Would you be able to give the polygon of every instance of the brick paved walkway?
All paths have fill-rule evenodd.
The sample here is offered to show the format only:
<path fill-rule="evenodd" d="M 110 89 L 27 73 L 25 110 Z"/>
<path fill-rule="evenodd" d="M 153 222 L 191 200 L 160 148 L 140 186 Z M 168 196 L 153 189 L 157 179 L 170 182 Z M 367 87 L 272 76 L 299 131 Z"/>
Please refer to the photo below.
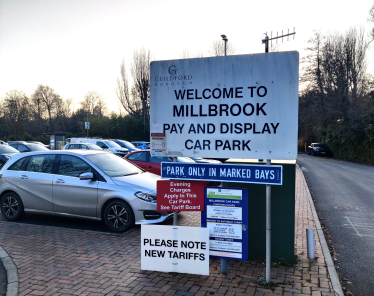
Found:
<path fill-rule="evenodd" d="M 140 270 L 140 227 L 136 227 L 123 237 L 78 230 L 64 229 L 47 226 L 29 225 L 0 221 L 0 244 L 13 259 L 18 269 L 19 277 L 19 295 L 168 295 L 304 295 L 334 295 L 325 265 L 325 261 L 318 238 L 316 233 L 316 252 L 317 260 L 311 261 L 307 259 L 305 228 L 316 228 L 300 171 L 297 168 L 296 187 L 296 234 L 295 249 L 298 260 L 296 266 L 288 267 L 277 266 L 272 268 L 271 279 L 278 284 L 274 291 L 262 288 L 254 283 L 257 277 L 265 274 L 265 265 L 261 262 L 245 262 L 228 260 L 228 275 L 220 275 L 220 259 L 210 259 L 210 276 L 201 276 L 185 274 L 166 273 Z M 179 216 L 178 225 L 200 226 L 200 213 L 184 213 Z"/>

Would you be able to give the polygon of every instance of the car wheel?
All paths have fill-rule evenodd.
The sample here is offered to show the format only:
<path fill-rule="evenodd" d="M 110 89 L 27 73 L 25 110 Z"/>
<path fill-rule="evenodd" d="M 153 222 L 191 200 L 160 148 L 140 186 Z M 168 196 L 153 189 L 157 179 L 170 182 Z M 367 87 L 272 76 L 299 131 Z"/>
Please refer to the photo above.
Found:
<path fill-rule="evenodd" d="M 116 200 L 109 203 L 106 207 L 104 211 L 104 220 L 108 228 L 113 231 L 118 232 L 123 232 L 127 230 L 132 227 L 133 227 L 134 223 L 134 215 L 131 208 L 128 204 L 120 200 Z"/>
<path fill-rule="evenodd" d="M 314 156 L 316 156 L 317 154 L 314 150 L 312 154 Z"/>
<path fill-rule="evenodd" d="M 22 217 L 24 213 L 24 209 L 23 204 L 20 198 L 17 194 L 16 194 L 12 192 L 5 194 L 1 199 L 1 212 L 4 217 L 5 218 L 10 221 L 14 221 L 18 220 Z"/>

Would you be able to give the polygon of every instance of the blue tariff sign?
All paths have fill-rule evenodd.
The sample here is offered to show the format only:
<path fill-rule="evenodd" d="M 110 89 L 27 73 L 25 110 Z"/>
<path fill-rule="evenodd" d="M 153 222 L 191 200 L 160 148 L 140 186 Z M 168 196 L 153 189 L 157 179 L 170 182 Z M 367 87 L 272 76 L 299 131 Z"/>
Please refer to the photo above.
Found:
<path fill-rule="evenodd" d="M 186 180 L 214 181 L 227 182 L 236 182 L 261 184 L 278 185 L 282 185 L 283 166 L 277 165 L 252 165 L 230 164 L 193 163 L 163 162 L 161 165 L 161 174 L 162 178 Z"/>
<path fill-rule="evenodd" d="M 248 193 L 246 189 L 240 188 L 231 188 L 205 187 L 205 209 L 201 214 L 201 227 L 205 227 L 209 229 L 209 253 L 211 257 L 239 260 L 248 260 Z"/>

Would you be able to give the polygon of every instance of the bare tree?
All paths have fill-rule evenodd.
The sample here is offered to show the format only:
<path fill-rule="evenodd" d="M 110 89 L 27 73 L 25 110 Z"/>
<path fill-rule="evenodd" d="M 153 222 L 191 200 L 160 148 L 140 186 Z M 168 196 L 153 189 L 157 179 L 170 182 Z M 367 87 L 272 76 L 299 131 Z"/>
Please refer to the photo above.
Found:
<path fill-rule="evenodd" d="M 85 95 L 83 100 L 80 103 L 82 109 L 91 114 L 93 114 L 95 108 L 97 103 L 100 98 L 100 95 L 95 91 L 88 91 Z"/>
<path fill-rule="evenodd" d="M 373 5 L 369 11 L 369 15 L 368 20 L 369 22 L 374 23 L 374 3 Z M 371 37 L 371 40 L 370 43 L 373 39 L 374 41 L 374 29 L 373 27 L 370 33 Z"/>
<path fill-rule="evenodd" d="M 122 61 L 120 68 L 120 76 L 117 80 L 117 86 L 116 90 L 117 98 L 122 106 L 126 112 L 132 116 L 137 118 L 141 118 L 142 106 L 142 105 L 141 101 L 137 100 L 130 95 L 130 88 L 127 75 L 126 66 L 124 61 Z"/>
<path fill-rule="evenodd" d="M 121 64 L 121 76 L 117 80 L 117 97 L 124 109 L 131 115 L 137 118 L 142 118 L 145 132 L 146 123 L 149 123 L 149 95 L 150 79 L 149 74 L 150 70 L 151 54 L 149 49 L 142 48 L 139 50 L 134 50 L 131 66 L 131 71 L 132 83 L 130 88 L 124 61 Z"/>
<path fill-rule="evenodd" d="M 59 100 L 61 99 L 59 95 L 51 88 L 49 86 L 39 85 L 35 91 L 33 95 L 33 101 L 38 103 L 38 109 L 40 105 L 44 107 L 46 111 L 48 116 L 49 126 L 49 131 L 53 132 L 54 130 L 54 126 L 53 117 L 55 117 L 57 112 L 57 105 Z"/>
<path fill-rule="evenodd" d="M 185 47 L 181 55 L 180 56 L 181 59 L 196 58 L 202 58 L 204 56 L 202 52 L 198 52 L 194 54 L 191 53 L 187 47 Z"/>
<path fill-rule="evenodd" d="M 225 54 L 225 42 L 222 40 L 216 39 L 218 40 L 213 41 L 213 42 L 209 50 L 208 51 L 210 55 L 210 56 L 214 57 L 215 56 L 224 56 Z M 227 55 L 233 55 L 235 52 L 235 48 L 232 43 L 228 42 L 227 41 L 226 47 L 226 51 Z"/>
<path fill-rule="evenodd" d="M 315 36 L 308 41 L 310 46 L 306 49 L 309 53 L 303 61 L 304 65 L 301 80 L 305 86 L 301 96 L 305 99 L 312 100 L 314 103 L 304 104 L 309 106 L 309 115 L 315 111 L 315 126 L 325 128 L 332 122 L 336 122 L 336 120 L 350 120 L 350 118 L 357 118 L 357 114 L 361 114 L 366 103 L 364 99 L 371 88 L 368 87 L 369 83 L 367 72 L 366 59 L 368 47 L 368 43 L 365 39 L 365 34 L 363 29 L 359 30 L 352 28 L 343 34 L 338 33 L 323 35 L 319 32 L 315 32 Z"/>
<path fill-rule="evenodd" d="M 5 121 L 11 128 L 14 133 L 14 135 L 17 139 L 20 134 L 21 129 L 25 125 L 28 120 L 28 114 L 29 116 L 28 107 L 28 101 L 29 99 L 22 91 L 13 90 L 6 93 L 3 103 L 2 109 Z"/>
<path fill-rule="evenodd" d="M 142 106 L 142 116 L 145 130 L 146 122 L 149 122 L 149 102 L 150 80 L 150 69 L 151 55 L 149 49 L 142 48 L 139 50 L 135 50 L 133 54 L 133 61 L 131 67 L 131 75 L 133 79 L 133 86 L 131 92 L 134 98 L 140 99 Z"/>
<path fill-rule="evenodd" d="M 57 119 L 62 131 L 66 131 L 66 129 L 69 119 L 73 114 L 73 108 L 74 102 L 72 98 L 70 98 L 63 100 L 64 99 L 59 100 L 58 104 L 57 105 Z"/>
<path fill-rule="evenodd" d="M 94 108 L 93 113 L 95 115 L 101 117 L 105 116 L 108 112 L 108 108 L 106 103 L 102 95 L 100 95 Z"/>

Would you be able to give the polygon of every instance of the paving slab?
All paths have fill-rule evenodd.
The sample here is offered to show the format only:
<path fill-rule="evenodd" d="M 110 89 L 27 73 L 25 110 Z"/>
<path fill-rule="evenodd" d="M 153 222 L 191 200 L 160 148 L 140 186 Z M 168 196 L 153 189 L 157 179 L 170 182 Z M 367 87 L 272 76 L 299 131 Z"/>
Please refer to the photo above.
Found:
<path fill-rule="evenodd" d="M 189 295 L 323 295 L 339 295 L 339 282 L 330 279 L 331 267 L 327 262 L 323 251 L 326 243 L 317 228 L 313 214 L 314 208 L 311 204 L 301 170 L 297 167 L 296 176 L 295 248 L 297 260 L 293 266 L 275 265 L 271 271 L 271 280 L 277 284 L 273 289 L 268 289 L 256 284 L 257 277 L 265 275 L 265 262 L 257 261 L 241 261 L 227 260 L 228 273 L 224 275 L 220 273 L 220 259 L 210 259 L 210 275 L 206 276 L 148 271 L 141 271 L 140 266 L 140 227 L 137 226 L 122 236 L 49 226 L 12 223 L 0 219 L 0 244 L 6 253 L 1 253 L 2 257 L 10 256 L 18 272 L 18 282 L 14 281 L 8 284 L 8 289 L 18 289 L 18 295 Z M 200 212 L 184 212 L 178 216 L 178 225 L 200 227 Z M 306 228 L 315 229 L 316 259 L 312 260 L 307 258 Z"/>

